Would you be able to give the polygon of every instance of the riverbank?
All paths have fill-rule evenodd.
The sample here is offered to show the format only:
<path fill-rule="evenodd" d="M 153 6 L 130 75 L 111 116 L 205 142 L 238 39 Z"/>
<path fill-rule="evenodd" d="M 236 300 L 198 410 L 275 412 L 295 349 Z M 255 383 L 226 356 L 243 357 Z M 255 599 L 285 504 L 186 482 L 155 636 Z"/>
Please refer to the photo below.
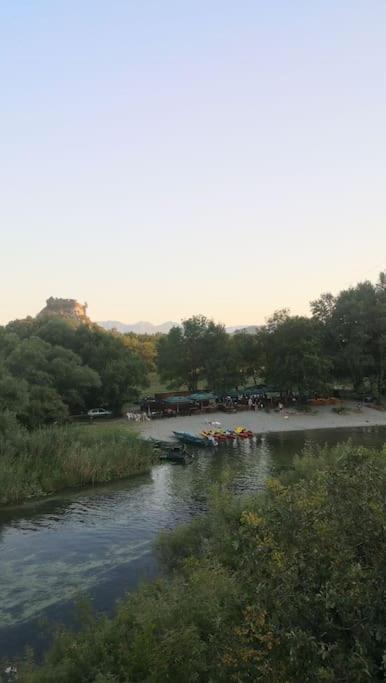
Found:
<path fill-rule="evenodd" d="M 224 428 L 234 428 L 241 425 L 258 434 L 266 433 L 326 429 L 386 426 L 386 411 L 377 410 L 366 405 L 358 410 L 353 403 L 348 402 L 344 404 L 345 411 L 341 414 L 337 414 L 328 406 L 314 408 L 311 412 L 303 413 L 293 410 L 278 412 L 272 411 L 268 414 L 264 411 L 244 411 L 236 413 L 227 413 L 219 412 L 189 416 L 180 416 L 155 420 L 142 424 L 138 427 L 143 437 L 150 438 L 168 439 L 172 437 L 174 431 L 185 431 L 197 434 L 208 427 L 208 421 L 219 421 Z"/>
<path fill-rule="evenodd" d="M 8 432 L 0 441 L 0 506 L 19 504 L 29 499 L 46 496 L 68 488 L 81 488 L 99 483 L 108 482 L 147 472 L 156 461 L 156 457 L 150 445 L 122 425 L 113 429 L 94 428 L 87 426 L 50 427 L 29 432 L 20 428 Z"/>

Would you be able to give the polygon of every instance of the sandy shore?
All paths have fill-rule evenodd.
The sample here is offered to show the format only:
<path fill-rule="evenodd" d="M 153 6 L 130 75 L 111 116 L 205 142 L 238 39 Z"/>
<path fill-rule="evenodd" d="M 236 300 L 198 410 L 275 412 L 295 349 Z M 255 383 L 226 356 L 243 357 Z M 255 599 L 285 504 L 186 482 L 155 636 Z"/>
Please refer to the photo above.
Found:
<path fill-rule="evenodd" d="M 145 438 L 158 438 L 164 440 L 172 438 L 172 431 L 186 431 L 197 434 L 208 427 L 208 421 L 220 421 L 223 428 L 234 428 L 239 425 L 243 425 L 255 433 L 281 432 L 288 431 L 360 427 L 381 426 L 386 426 L 386 413 L 364 406 L 360 411 L 356 411 L 353 406 L 347 405 L 348 413 L 339 415 L 331 411 L 331 407 L 324 407 L 316 408 L 313 414 L 301 414 L 289 412 L 288 417 L 285 417 L 285 413 L 280 414 L 275 412 L 270 413 L 246 411 L 233 414 L 226 414 L 221 412 L 183 417 L 177 417 L 156 419 L 141 425 L 140 430 Z"/>

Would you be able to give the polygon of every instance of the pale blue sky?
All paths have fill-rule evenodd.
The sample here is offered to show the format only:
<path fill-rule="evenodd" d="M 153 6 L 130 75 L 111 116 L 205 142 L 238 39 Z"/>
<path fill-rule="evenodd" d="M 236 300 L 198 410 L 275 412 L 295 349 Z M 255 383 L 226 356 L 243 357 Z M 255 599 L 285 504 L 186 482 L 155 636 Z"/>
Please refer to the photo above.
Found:
<path fill-rule="evenodd" d="M 150 320 L 156 323 L 201 312 L 227 324 L 259 323 L 276 308 L 289 306 L 294 314 L 308 312 L 308 301 L 326 290 L 336 291 L 363 278 L 375 279 L 379 270 L 386 265 L 386 3 L 382 0 L 245 1 L 211 0 L 110 0 L 2 0 L 0 7 L 0 109 L 1 113 L 0 216 L 1 238 L 0 267 L 1 304 L 0 322 L 38 312 L 49 295 L 87 299 L 92 319 Z"/>

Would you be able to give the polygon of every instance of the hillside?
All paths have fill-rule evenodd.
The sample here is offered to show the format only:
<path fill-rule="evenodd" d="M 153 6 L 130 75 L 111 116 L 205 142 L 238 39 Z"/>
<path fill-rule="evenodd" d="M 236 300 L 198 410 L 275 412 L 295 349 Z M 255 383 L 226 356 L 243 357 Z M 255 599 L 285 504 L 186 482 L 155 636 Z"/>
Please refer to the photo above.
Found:
<path fill-rule="evenodd" d="M 115 329 L 120 332 L 123 333 L 133 332 L 137 334 L 153 334 L 162 333 L 167 334 L 172 327 L 179 324 L 171 321 L 168 321 L 159 325 L 155 325 L 146 321 L 140 321 L 130 324 L 112 320 L 105 321 L 98 321 L 97 324 L 107 330 Z"/>
<path fill-rule="evenodd" d="M 36 316 L 38 319 L 55 317 L 59 317 L 74 321 L 76 322 L 89 324 L 91 322 L 86 313 L 87 309 L 87 304 L 81 304 L 74 299 L 70 299 L 50 297 L 46 301 L 46 305 Z"/>

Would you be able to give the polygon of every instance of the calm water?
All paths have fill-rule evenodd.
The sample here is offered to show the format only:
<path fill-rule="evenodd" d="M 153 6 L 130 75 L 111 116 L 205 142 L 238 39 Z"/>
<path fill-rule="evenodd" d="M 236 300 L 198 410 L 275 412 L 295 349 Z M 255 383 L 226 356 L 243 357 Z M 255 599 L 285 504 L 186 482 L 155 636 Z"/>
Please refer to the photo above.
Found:
<path fill-rule="evenodd" d="M 306 440 L 332 444 L 350 437 L 356 443 L 367 445 L 380 445 L 386 442 L 386 428 L 368 428 L 353 430 L 310 431 L 266 435 L 255 440 L 221 446 L 215 450 L 196 451 L 193 463 L 187 466 L 164 464 L 154 467 L 150 474 L 90 490 L 72 492 L 47 500 L 0 513 L 0 657 L 17 656 L 29 643 L 39 654 L 46 646 L 54 622 L 76 625 L 74 602 L 75 597 L 86 593 L 97 610 L 111 610 L 119 597 L 145 579 L 153 577 L 159 572 L 152 550 L 152 543 L 160 530 L 172 528 L 205 510 L 208 493 L 226 469 L 230 471 L 235 493 L 254 491 L 264 488 L 267 477 L 290 465 L 294 454 L 301 450 Z"/>

